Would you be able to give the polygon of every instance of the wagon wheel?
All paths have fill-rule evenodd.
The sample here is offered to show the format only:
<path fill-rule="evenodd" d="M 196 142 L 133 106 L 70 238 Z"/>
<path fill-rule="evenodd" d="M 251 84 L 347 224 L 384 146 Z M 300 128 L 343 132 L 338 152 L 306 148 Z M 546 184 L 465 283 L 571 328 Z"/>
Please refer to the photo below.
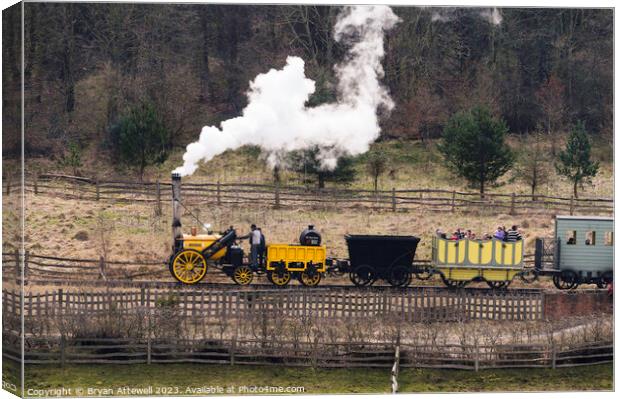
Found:
<path fill-rule="evenodd" d="M 191 249 L 185 249 L 175 254 L 169 266 L 172 275 L 179 281 L 186 284 L 194 284 L 198 282 L 206 275 L 207 269 L 207 263 L 205 257 L 198 251 Z"/>
<path fill-rule="evenodd" d="M 601 277 L 601 280 L 607 285 L 613 283 L 613 272 L 611 271 L 605 271 Z"/>
<path fill-rule="evenodd" d="M 566 290 L 576 288 L 578 285 L 578 281 L 577 276 L 575 272 L 571 270 L 565 270 L 560 273 L 553 276 L 553 282 L 556 287 L 561 290 Z"/>
<path fill-rule="evenodd" d="M 270 282 L 277 286 L 283 287 L 285 286 L 290 282 L 291 278 L 291 273 L 288 271 L 270 271 L 267 276 Z"/>
<path fill-rule="evenodd" d="M 354 268 L 354 269 L 349 275 L 350 280 L 357 286 L 359 287 L 371 285 L 375 282 L 376 278 L 376 273 L 373 267 L 368 265 L 360 265 Z"/>
<path fill-rule="evenodd" d="M 392 267 L 389 272 L 388 281 L 392 286 L 397 287 L 403 287 L 409 285 L 411 281 L 412 277 L 410 270 L 406 267 L 402 265 L 397 265 Z"/>
<path fill-rule="evenodd" d="M 539 275 L 537 271 L 533 269 L 531 269 L 519 275 L 520 279 L 524 282 L 529 284 L 534 282 L 538 279 Z"/>
<path fill-rule="evenodd" d="M 443 282 L 447 287 L 452 288 L 461 288 L 466 286 L 469 282 L 470 281 L 463 281 L 448 279 L 442 273 L 441 277 Z"/>
<path fill-rule="evenodd" d="M 489 287 L 493 289 L 499 289 L 506 288 L 510 285 L 511 281 L 493 281 L 487 280 L 486 282 Z"/>
<path fill-rule="evenodd" d="M 253 271 L 249 266 L 245 265 L 241 265 L 236 267 L 233 271 L 232 277 L 234 282 L 239 285 L 248 285 L 252 282 L 253 278 Z"/>
<path fill-rule="evenodd" d="M 312 286 L 317 286 L 321 280 L 321 273 L 317 272 L 310 273 L 307 271 L 303 271 L 299 276 L 299 281 L 305 286 L 314 287 Z"/>

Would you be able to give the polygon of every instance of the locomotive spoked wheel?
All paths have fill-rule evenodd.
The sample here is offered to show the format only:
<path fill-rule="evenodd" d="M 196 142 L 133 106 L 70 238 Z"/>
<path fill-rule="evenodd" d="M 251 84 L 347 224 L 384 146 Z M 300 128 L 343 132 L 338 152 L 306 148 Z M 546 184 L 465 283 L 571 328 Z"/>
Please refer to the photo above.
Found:
<path fill-rule="evenodd" d="M 206 260 L 200 252 L 192 249 L 186 249 L 175 254 L 170 264 L 170 270 L 173 276 L 179 281 L 186 284 L 194 284 L 200 281 L 205 275 L 207 271 L 207 265 Z"/>
<path fill-rule="evenodd" d="M 311 272 L 307 271 L 303 271 L 299 276 L 299 281 L 305 286 L 314 287 L 312 286 L 317 286 L 321 280 L 321 273 L 320 273 L 316 271 Z"/>
<path fill-rule="evenodd" d="M 506 288 L 510 285 L 511 281 L 491 281 L 487 280 L 486 282 L 489 287 L 493 289 L 501 289 Z"/>
<path fill-rule="evenodd" d="M 565 270 L 560 273 L 553 276 L 553 282 L 556 287 L 561 290 L 566 290 L 576 288 L 578 285 L 578 278 L 575 272 L 569 270 Z"/>
<path fill-rule="evenodd" d="M 354 268 L 354 269 L 349 275 L 350 280 L 357 286 L 359 287 L 372 285 L 376 279 L 376 273 L 373 267 L 368 265 L 360 265 Z"/>
<path fill-rule="evenodd" d="M 268 273 L 268 280 L 274 284 L 274 285 L 282 287 L 286 286 L 290 281 L 291 279 L 291 273 L 288 271 L 272 271 Z"/>
<path fill-rule="evenodd" d="M 242 265 L 243 266 L 238 266 L 234 269 L 232 277 L 235 283 L 239 285 L 248 285 L 252 282 L 253 278 L 253 273 L 252 269 L 248 266 Z"/>
<path fill-rule="evenodd" d="M 388 282 L 395 287 L 402 287 L 407 286 L 411 282 L 412 276 L 408 268 L 401 265 L 397 265 L 390 269 L 388 278 Z"/>

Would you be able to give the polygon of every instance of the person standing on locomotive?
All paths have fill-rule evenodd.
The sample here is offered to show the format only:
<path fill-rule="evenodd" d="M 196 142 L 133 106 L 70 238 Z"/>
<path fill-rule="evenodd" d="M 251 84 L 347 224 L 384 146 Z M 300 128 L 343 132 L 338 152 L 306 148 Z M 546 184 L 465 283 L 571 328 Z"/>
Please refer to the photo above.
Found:
<path fill-rule="evenodd" d="M 265 264 L 266 252 L 266 240 L 261 228 L 257 228 L 257 229 L 260 234 L 260 240 L 258 250 L 258 262 L 261 266 Z"/>
<path fill-rule="evenodd" d="M 254 268 L 258 267 L 258 261 L 259 251 L 261 239 L 261 233 L 255 224 L 251 224 L 251 230 L 249 234 L 238 238 L 241 239 L 249 239 L 250 249 L 250 266 Z"/>

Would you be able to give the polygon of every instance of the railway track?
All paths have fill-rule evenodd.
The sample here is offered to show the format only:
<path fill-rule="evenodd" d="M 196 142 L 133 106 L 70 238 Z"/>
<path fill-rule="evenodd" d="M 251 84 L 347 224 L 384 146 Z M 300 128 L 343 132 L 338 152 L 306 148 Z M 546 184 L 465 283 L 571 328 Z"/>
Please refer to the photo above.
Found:
<path fill-rule="evenodd" d="M 97 286 L 103 288 L 144 288 L 167 289 L 198 290 L 233 291 L 257 291 L 261 290 L 304 291 L 356 291 L 360 292 L 373 291 L 408 292 L 407 291 L 424 289 L 440 291 L 454 291 L 455 289 L 440 285 L 426 285 L 403 287 L 393 287 L 388 284 L 377 284 L 367 287 L 357 287 L 351 284 L 325 284 L 314 287 L 308 287 L 296 284 L 278 287 L 268 283 L 255 283 L 245 286 L 241 286 L 233 283 L 217 282 L 207 282 L 188 285 L 173 281 L 139 281 L 117 280 L 98 281 L 94 284 L 83 281 L 30 279 L 27 285 L 32 287 L 49 286 L 60 287 L 64 286 L 77 287 L 88 287 Z M 494 289 L 483 287 L 466 287 L 459 290 L 481 293 L 498 293 L 505 292 L 526 294 L 531 293 L 538 293 L 545 290 L 541 288 L 522 288 Z"/>

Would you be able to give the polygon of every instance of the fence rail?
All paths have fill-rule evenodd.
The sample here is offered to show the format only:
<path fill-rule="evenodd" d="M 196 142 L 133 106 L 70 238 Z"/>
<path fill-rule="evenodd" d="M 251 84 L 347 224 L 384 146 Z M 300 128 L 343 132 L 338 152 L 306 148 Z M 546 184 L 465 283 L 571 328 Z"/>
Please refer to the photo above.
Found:
<path fill-rule="evenodd" d="M 20 292 L 6 289 L 2 291 L 3 309 L 11 315 L 33 319 L 69 314 L 105 315 L 110 312 L 128 313 L 155 309 L 164 304 L 172 306 L 182 315 L 194 318 L 218 318 L 223 320 L 240 317 L 245 318 L 268 314 L 278 317 L 316 317 L 332 319 L 345 318 L 391 317 L 410 322 L 481 320 L 544 320 L 544 292 L 537 290 L 513 290 L 502 292 L 486 289 L 474 289 L 454 291 L 429 287 L 411 287 L 404 289 L 369 287 L 362 289 L 305 289 L 301 290 L 263 289 L 246 290 L 180 289 L 169 290 L 144 287 L 140 289 L 127 289 L 96 291 L 86 291 L 82 289 L 59 289 L 37 293 L 26 293 L 22 296 Z"/>
<path fill-rule="evenodd" d="M 282 208 L 307 207 L 370 208 L 394 211 L 403 211 L 419 209 L 454 212 L 458 210 L 466 211 L 483 209 L 515 214 L 521 211 L 543 210 L 567 213 L 596 213 L 611 214 L 613 210 L 613 198 L 580 198 L 537 195 L 486 193 L 482 199 L 479 193 L 432 189 L 379 190 L 327 189 L 247 183 L 183 183 L 182 188 L 182 198 L 187 205 L 259 204 Z M 37 195 L 47 195 L 73 199 L 100 201 L 139 201 L 160 204 L 162 200 L 170 198 L 171 182 L 143 182 L 107 181 L 64 175 L 45 174 L 28 176 L 25 181 L 24 191 Z M 11 184 L 11 179 L 5 179 L 4 192 L 8 194 L 15 189 L 15 183 Z"/>
<path fill-rule="evenodd" d="M 447 368 L 472 370 L 526 367 L 551 368 L 566 367 L 613 362 L 613 344 L 609 342 L 596 342 L 572 346 L 557 346 L 552 344 L 488 345 L 417 345 L 389 342 L 307 342 L 248 339 L 206 339 L 195 340 L 135 338 L 69 338 L 61 337 L 48 337 L 26 338 L 24 359 L 26 364 L 122 364 L 195 363 L 241 365 L 264 365 L 305 366 L 329 368 L 354 367 L 395 368 L 397 363 L 399 368 Z M 18 335 L 4 334 L 3 356 L 17 361 L 21 359 Z"/>

